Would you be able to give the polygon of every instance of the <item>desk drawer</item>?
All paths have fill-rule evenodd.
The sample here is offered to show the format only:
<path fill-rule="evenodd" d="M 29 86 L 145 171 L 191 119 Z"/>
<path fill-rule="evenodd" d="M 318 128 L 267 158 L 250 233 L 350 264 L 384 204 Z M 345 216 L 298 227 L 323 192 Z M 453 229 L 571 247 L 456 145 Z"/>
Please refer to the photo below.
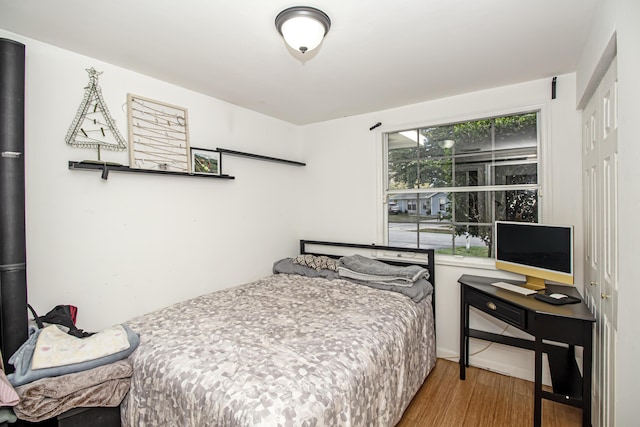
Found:
<path fill-rule="evenodd" d="M 494 298 L 490 296 L 472 291 L 467 297 L 469 305 L 492 315 L 492 316 L 508 323 L 522 329 L 526 329 L 526 310 L 512 305 L 500 300 Z"/>

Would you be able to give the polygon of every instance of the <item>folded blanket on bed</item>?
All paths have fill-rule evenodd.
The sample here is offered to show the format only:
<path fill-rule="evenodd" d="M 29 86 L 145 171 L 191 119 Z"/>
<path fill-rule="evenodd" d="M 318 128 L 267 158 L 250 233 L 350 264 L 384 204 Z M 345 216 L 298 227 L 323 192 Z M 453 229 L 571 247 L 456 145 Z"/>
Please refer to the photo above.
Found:
<path fill-rule="evenodd" d="M 86 361 L 48 368 L 38 369 L 32 369 L 32 361 L 38 338 L 43 329 L 30 328 L 30 335 L 26 342 L 10 357 L 9 363 L 13 365 L 15 369 L 14 373 L 7 375 L 8 380 L 14 387 L 18 386 L 47 377 L 53 377 L 83 371 L 107 364 L 112 363 L 127 357 L 136 349 L 140 342 L 139 336 L 125 324 L 121 324 L 126 333 L 129 344 L 129 348 L 109 355 Z"/>
<path fill-rule="evenodd" d="M 338 274 L 343 278 L 353 279 L 362 282 L 367 282 L 381 284 L 391 284 L 396 286 L 405 287 L 409 287 L 413 285 L 415 281 L 399 277 L 391 276 L 381 276 L 373 275 L 362 273 L 357 272 L 344 267 L 338 267 Z"/>
<path fill-rule="evenodd" d="M 273 269 L 273 273 L 295 274 L 313 278 L 320 277 L 331 280 L 340 279 L 347 280 L 357 284 L 383 290 L 397 292 L 407 296 L 415 302 L 419 302 L 433 292 L 433 285 L 426 279 L 428 276 L 428 271 L 425 273 L 413 283 L 408 284 L 404 281 L 402 286 L 397 285 L 392 282 L 376 282 L 359 280 L 352 278 L 340 275 L 334 271 L 325 269 L 318 270 L 295 263 L 292 258 L 285 258 L 274 263 Z"/>
<path fill-rule="evenodd" d="M 347 279 L 353 282 L 376 289 L 385 290 L 400 293 L 407 296 L 413 301 L 417 303 L 421 301 L 433 292 L 433 286 L 426 278 L 420 278 L 411 286 L 398 286 L 391 284 L 379 283 L 367 281 L 361 281 L 353 279 Z"/>
<path fill-rule="evenodd" d="M 367 258 L 360 255 L 355 255 L 340 258 L 340 265 L 337 270 L 340 276 L 367 282 L 382 284 L 391 284 L 397 286 L 412 286 L 418 279 L 423 278 L 428 279 L 428 270 L 422 267 L 416 265 L 400 266 L 391 265 L 377 260 Z"/>
<path fill-rule="evenodd" d="M 400 266 L 388 264 L 384 262 L 355 254 L 357 255 L 341 257 L 339 262 L 345 267 L 357 272 L 380 276 L 392 276 L 401 277 L 412 281 L 416 280 L 428 272 L 425 268 L 415 265 Z"/>
<path fill-rule="evenodd" d="M 114 407 L 119 405 L 130 388 L 130 378 L 133 372 L 131 363 L 126 359 L 85 371 L 49 378 L 44 378 L 16 388 L 21 400 L 14 410 L 19 419 L 36 422 L 57 416 L 73 408 L 80 407 Z"/>

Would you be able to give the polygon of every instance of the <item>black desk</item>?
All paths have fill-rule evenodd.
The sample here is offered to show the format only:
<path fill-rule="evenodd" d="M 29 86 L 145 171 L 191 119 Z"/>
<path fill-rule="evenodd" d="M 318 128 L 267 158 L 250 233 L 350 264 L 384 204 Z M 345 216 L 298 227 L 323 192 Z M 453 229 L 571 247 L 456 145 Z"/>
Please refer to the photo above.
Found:
<path fill-rule="evenodd" d="M 584 303 L 561 305 L 553 305 L 535 299 L 533 295 L 526 296 L 492 286 L 491 283 L 499 281 L 519 283 L 515 281 L 467 275 L 463 275 L 457 280 L 461 285 L 460 358 L 460 379 L 465 380 L 465 369 L 469 364 L 469 338 L 476 338 L 535 351 L 534 427 L 541 426 L 541 410 L 543 398 L 581 408 L 583 412 L 583 426 L 591 426 L 591 401 L 593 336 L 592 331 L 595 318 Z M 470 306 L 509 324 L 533 336 L 533 340 L 510 337 L 469 328 L 469 310 Z M 552 381 L 553 392 L 542 390 L 542 353 L 547 353 Z M 546 285 L 549 291 L 580 297 L 576 289 L 570 286 Z M 575 357 L 575 345 L 583 347 L 583 367 L 584 379 L 580 374 Z M 556 343 L 565 343 L 565 347 Z"/>

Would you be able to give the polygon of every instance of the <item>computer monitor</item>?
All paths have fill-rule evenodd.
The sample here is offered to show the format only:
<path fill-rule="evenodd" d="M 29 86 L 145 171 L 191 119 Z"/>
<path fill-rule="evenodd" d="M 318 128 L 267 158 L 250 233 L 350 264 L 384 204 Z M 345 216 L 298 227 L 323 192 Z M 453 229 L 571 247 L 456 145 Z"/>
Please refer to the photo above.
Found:
<path fill-rule="evenodd" d="M 568 284 L 574 284 L 573 263 L 573 226 L 567 226 L 519 222 L 495 221 L 495 264 L 497 269 L 518 273 L 526 276 L 526 282 L 525 287 L 536 290 L 545 289 L 545 280 Z"/>

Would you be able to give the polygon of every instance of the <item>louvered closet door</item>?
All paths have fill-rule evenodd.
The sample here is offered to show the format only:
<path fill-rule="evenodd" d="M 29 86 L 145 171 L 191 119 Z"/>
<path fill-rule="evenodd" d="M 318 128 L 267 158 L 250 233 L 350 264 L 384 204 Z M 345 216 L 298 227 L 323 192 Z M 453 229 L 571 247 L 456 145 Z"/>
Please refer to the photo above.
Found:
<path fill-rule="evenodd" d="M 618 264 L 618 209 L 617 176 L 618 163 L 617 154 L 617 80 L 616 63 L 615 58 L 583 113 L 583 166 L 585 242 L 585 278 L 589 284 L 585 287 L 586 301 L 596 318 L 596 328 L 592 399 L 593 425 L 606 427 L 614 426 L 614 401 L 615 357 L 617 322 Z"/>

